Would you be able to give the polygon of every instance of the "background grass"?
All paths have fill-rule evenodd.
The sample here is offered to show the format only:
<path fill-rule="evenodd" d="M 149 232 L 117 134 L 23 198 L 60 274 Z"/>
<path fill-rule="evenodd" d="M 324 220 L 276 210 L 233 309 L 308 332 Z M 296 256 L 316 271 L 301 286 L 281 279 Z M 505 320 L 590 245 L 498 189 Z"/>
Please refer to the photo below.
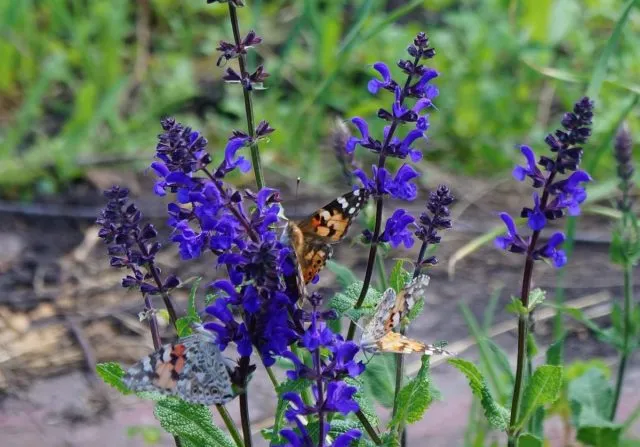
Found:
<path fill-rule="evenodd" d="M 308 183 L 325 182 L 340 172 L 336 162 L 335 170 L 314 168 L 332 153 L 324 144 L 336 117 L 374 116 L 379 103 L 366 92 L 366 81 L 374 74 L 369 66 L 378 60 L 396 60 L 403 56 L 404 45 L 420 30 L 426 30 L 438 54 L 432 65 L 441 72 L 440 91 L 425 159 L 444 168 L 474 175 L 502 175 L 520 156 L 515 146 L 524 142 L 539 147 L 545 134 L 556 126 L 558 116 L 587 90 L 587 84 L 595 78 L 602 86 L 590 86 L 597 95 L 596 141 L 607 141 L 620 119 L 626 117 L 637 134 L 639 128 L 636 94 L 640 94 L 640 9 L 620 0 L 466 1 L 416 1 L 350 0 L 314 1 L 251 0 L 239 13 L 243 33 L 254 27 L 266 41 L 251 55 L 250 66 L 263 62 L 271 76 L 255 101 L 257 119 L 268 119 L 277 130 L 269 143 L 261 146 L 267 170 L 282 172 L 288 177 L 303 176 Z M 119 0 L 92 2 L 77 0 L 17 0 L 0 3 L 0 196 L 26 199 L 37 193 L 55 193 L 63 185 L 82 176 L 87 167 L 106 161 L 124 159 L 136 169 L 149 163 L 162 116 L 171 115 L 204 131 L 214 151 L 223 146 L 232 127 L 243 127 L 241 91 L 220 81 L 224 69 L 216 66 L 218 40 L 232 38 L 225 7 L 207 5 L 205 1 Z M 613 174 L 611 159 L 585 151 L 600 178 Z M 628 5 L 628 17 L 614 46 L 606 44 Z"/>

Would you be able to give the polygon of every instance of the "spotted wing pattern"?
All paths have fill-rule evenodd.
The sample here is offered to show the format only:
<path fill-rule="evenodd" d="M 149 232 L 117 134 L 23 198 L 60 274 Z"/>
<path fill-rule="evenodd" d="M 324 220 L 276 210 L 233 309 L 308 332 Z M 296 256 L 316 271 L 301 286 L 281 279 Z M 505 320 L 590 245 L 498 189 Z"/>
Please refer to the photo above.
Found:
<path fill-rule="evenodd" d="M 430 345 L 409 338 L 393 331 L 414 307 L 417 301 L 425 295 L 430 279 L 429 275 L 421 275 L 412 280 L 403 290 L 396 294 L 392 288 L 386 289 L 375 311 L 373 316 L 364 328 L 361 340 L 361 346 L 363 350 L 374 353 L 380 352 L 403 353 L 421 353 L 429 355 L 454 355 L 434 345 Z"/>
<path fill-rule="evenodd" d="M 209 339 L 199 335 L 194 335 L 174 344 L 168 344 L 163 346 L 131 367 L 126 373 L 123 379 L 126 386 L 133 391 L 153 391 L 169 396 L 177 396 L 188 402 L 207 405 L 222 404 L 233 399 L 234 395 L 228 370 L 224 360 L 217 346 Z"/>
<path fill-rule="evenodd" d="M 369 192 L 365 189 L 357 189 L 338 198 L 316 211 L 310 216 L 300 221 L 289 223 L 288 235 L 298 259 L 305 284 L 310 282 L 322 269 L 333 254 L 332 245 L 341 241 L 346 234 L 353 220 L 366 204 L 369 198 Z"/>

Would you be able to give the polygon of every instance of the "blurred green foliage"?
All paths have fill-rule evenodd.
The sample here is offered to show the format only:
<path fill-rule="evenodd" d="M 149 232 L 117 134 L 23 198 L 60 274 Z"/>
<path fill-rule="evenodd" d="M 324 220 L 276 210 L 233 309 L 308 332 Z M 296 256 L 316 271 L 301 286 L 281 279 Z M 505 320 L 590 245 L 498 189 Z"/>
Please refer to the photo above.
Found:
<path fill-rule="evenodd" d="M 627 2 L 616 0 L 473 1 L 349 0 L 316 1 L 248 0 L 239 13 L 243 33 L 253 27 L 265 40 L 257 55 L 250 53 L 250 68 L 263 61 L 270 75 L 265 91 L 255 92 L 256 119 L 268 119 L 277 130 L 268 144 L 261 145 L 268 176 L 276 170 L 288 177 L 303 176 L 308 183 L 325 181 L 340 171 L 313 168 L 333 156 L 325 141 L 337 117 L 374 116 L 379 102 L 366 92 L 366 82 L 373 73 L 369 65 L 378 60 L 396 60 L 403 56 L 404 47 L 420 29 L 426 31 L 438 53 L 432 64 L 440 71 L 439 90 L 425 160 L 469 174 L 501 173 L 520 157 L 515 145 L 528 142 L 539 148 L 546 133 L 556 127 L 557 115 L 585 93 L 588 82 Z M 167 0 L 113 0 L 105 3 L 80 0 L 12 0 L 0 3 L 0 162 L 0 194 L 14 196 L 30 191 L 55 191 L 58 186 L 82 175 L 87 166 L 110 159 L 137 159 L 142 167 L 151 158 L 161 116 L 172 115 L 205 133 L 213 149 L 222 148 L 232 127 L 244 128 L 243 104 L 240 89 L 220 82 L 224 69 L 216 66 L 218 40 L 232 38 L 225 5 L 207 5 L 205 0 L 178 2 Z M 603 141 L 625 110 L 633 130 L 640 134 L 639 109 L 629 103 L 640 91 L 640 10 L 633 8 L 603 72 L 603 84 L 597 99 L 596 141 Z M 610 167 L 608 157 L 601 157 L 601 171 Z"/>

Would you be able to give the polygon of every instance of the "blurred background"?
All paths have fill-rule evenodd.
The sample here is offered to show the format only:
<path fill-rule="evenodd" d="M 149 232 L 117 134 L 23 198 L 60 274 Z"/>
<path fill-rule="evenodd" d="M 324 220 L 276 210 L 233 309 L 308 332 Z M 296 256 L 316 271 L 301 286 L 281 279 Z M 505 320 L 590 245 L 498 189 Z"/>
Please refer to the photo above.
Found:
<path fill-rule="evenodd" d="M 165 205 L 151 194 L 152 176 L 148 173 L 162 117 L 170 116 L 203 132 L 215 157 L 219 157 L 232 128 L 246 129 L 241 89 L 221 82 L 225 67 L 216 66 L 218 41 L 232 39 L 226 5 L 202 1 L 118 0 L 95 2 L 76 0 L 7 0 L 0 3 L 0 349 L 0 427 L 9 434 L 9 445 L 132 445 L 171 441 L 155 428 L 151 407 L 136 401 L 113 403 L 114 393 L 97 385 L 90 369 L 96 361 L 119 360 L 128 364 L 149 350 L 148 330 L 134 316 L 141 306 L 138 297 L 119 288 L 119 272 L 112 272 L 92 224 L 103 202 L 100 191 L 116 183 L 130 187 L 146 215 L 162 224 Z M 622 277 L 607 262 L 611 223 L 606 211 L 617 195 L 612 140 L 618 125 L 626 120 L 633 134 L 640 135 L 640 9 L 623 0 L 466 1 L 356 0 L 246 0 L 247 7 L 239 9 L 241 32 L 254 29 L 265 41 L 249 57 L 249 67 L 265 64 L 267 89 L 253 94 L 256 119 L 266 119 L 277 131 L 260 147 L 268 185 L 282 188 L 286 204 L 293 204 L 296 214 L 308 213 L 349 188 L 330 142 L 337 121 L 356 116 L 373 117 L 382 103 L 365 90 L 375 61 L 396 62 L 418 31 L 426 31 L 437 54 L 431 64 L 441 73 L 435 84 L 440 88 L 420 169 L 422 197 L 439 183 L 448 183 L 457 197 L 455 230 L 448 234 L 438 255 L 442 262 L 433 274 L 434 297 L 415 333 L 431 340 L 467 341 L 470 358 L 476 357 L 469 317 L 484 319 L 484 328 L 514 319 L 499 309 L 517 287 L 520 260 L 495 251 L 487 239 L 477 240 L 498 225 L 497 211 L 517 212 L 530 199 L 528 190 L 512 183 L 510 170 L 522 158 L 516 146 L 526 143 L 541 151 L 545 135 L 558 127 L 561 114 L 587 93 L 597 101 L 594 135 L 585 150 L 583 167 L 596 179 L 590 191 L 591 207 L 577 223 L 575 253 L 563 278 L 565 298 L 578 300 L 606 322 L 610 301 L 618 298 Z M 415 440 L 428 433 L 436 445 L 465 445 L 463 417 L 457 424 L 446 416 L 470 407 L 471 398 L 462 378 L 443 367 L 433 369 L 445 397 L 410 434 Z M 576 326 L 574 357 L 612 355 L 587 332 Z M 211 273 L 211 259 L 180 266 L 175 251 L 166 250 L 165 267 L 180 270 L 181 278 Z M 335 259 L 361 273 L 365 261 L 340 248 Z M 559 284 L 555 271 L 542 267 L 537 285 L 552 291 Z M 494 334 L 510 354 L 514 348 L 513 327 Z M 327 271 L 318 287 L 329 294 L 337 288 L 333 275 Z M 552 317 L 538 326 L 541 338 L 552 333 Z M 633 391 L 623 411 L 631 412 L 639 397 Z M 270 408 L 251 414 L 257 421 L 269 419 Z M 252 175 L 234 177 L 238 185 L 252 185 Z M 495 315 L 483 314 L 493 295 Z M 294 191 L 297 176 L 303 179 L 297 201 Z M 629 384 L 640 384 L 637 364 Z M 361 164 L 368 165 L 368 154 L 358 153 Z"/>

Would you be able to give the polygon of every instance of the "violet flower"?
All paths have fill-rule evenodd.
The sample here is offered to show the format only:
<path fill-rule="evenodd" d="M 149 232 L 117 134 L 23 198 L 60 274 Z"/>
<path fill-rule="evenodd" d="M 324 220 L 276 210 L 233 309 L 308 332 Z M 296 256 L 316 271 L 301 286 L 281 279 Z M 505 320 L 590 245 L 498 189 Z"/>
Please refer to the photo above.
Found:
<path fill-rule="evenodd" d="M 298 311 L 297 318 L 301 321 L 308 321 L 309 325 L 299 336 L 299 346 L 309 352 L 313 365 L 307 365 L 290 351 L 284 356 L 293 362 L 294 369 L 287 372 L 288 378 L 294 380 L 301 378 L 309 379 L 315 383 L 313 390 L 316 402 L 312 405 L 305 404 L 299 394 L 292 392 L 283 393 L 283 399 L 289 401 L 290 405 L 285 414 L 286 419 L 295 425 L 297 430 L 283 429 L 279 434 L 287 441 L 283 445 L 288 447 L 307 446 L 347 446 L 361 437 L 360 430 L 350 430 L 336 437 L 330 445 L 325 442 L 325 438 L 331 427 L 326 418 L 327 413 L 339 413 L 343 415 L 358 411 L 359 407 L 354 398 L 357 388 L 349 385 L 342 380 L 346 377 L 356 377 L 364 371 L 364 365 L 354 359 L 359 349 L 357 345 L 350 341 L 345 342 L 340 335 L 333 333 L 326 323 L 326 319 L 335 319 L 336 315 L 334 311 L 322 312 L 318 309 L 323 298 L 314 293 L 309 298 L 312 308 L 310 312 Z M 320 444 L 312 443 L 303 417 L 314 415 L 318 418 Z M 321 355 L 321 351 L 327 351 L 329 356 Z"/>
<path fill-rule="evenodd" d="M 527 218 L 528 227 L 537 235 L 546 227 L 548 221 L 557 219 L 567 214 L 573 216 L 580 214 L 580 206 L 587 197 L 583 184 L 593 180 L 587 173 L 578 169 L 583 150 L 580 145 L 586 142 L 591 133 L 591 128 L 593 113 L 593 102 L 585 97 L 575 104 L 572 112 L 566 113 L 561 122 L 563 129 L 559 129 L 545 138 L 546 143 L 555 157 L 541 156 L 536 165 L 534 151 L 528 146 L 519 147 L 526 160 L 526 166 L 516 166 L 513 172 L 514 178 L 520 182 L 530 177 L 533 189 L 541 189 L 541 193 L 533 191 L 533 207 L 523 207 L 520 216 Z M 496 244 L 499 248 L 517 253 L 528 253 L 534 260 L 549 259 L 555 267 L 562 267 L 566 262 L 566 254 L 559 248 L 564 240 L 564 235 L 555 232 L 544 247 L 536 248 L 537 236 L 525 238 L 519 235 L 514 221 L 506 212 L 499 214 L 507 228 L 507 234 L 496 239 Z M 563 179 L 556 179 L 560 175 L 566 174 L 570 171 L 575 171 Z"/>

